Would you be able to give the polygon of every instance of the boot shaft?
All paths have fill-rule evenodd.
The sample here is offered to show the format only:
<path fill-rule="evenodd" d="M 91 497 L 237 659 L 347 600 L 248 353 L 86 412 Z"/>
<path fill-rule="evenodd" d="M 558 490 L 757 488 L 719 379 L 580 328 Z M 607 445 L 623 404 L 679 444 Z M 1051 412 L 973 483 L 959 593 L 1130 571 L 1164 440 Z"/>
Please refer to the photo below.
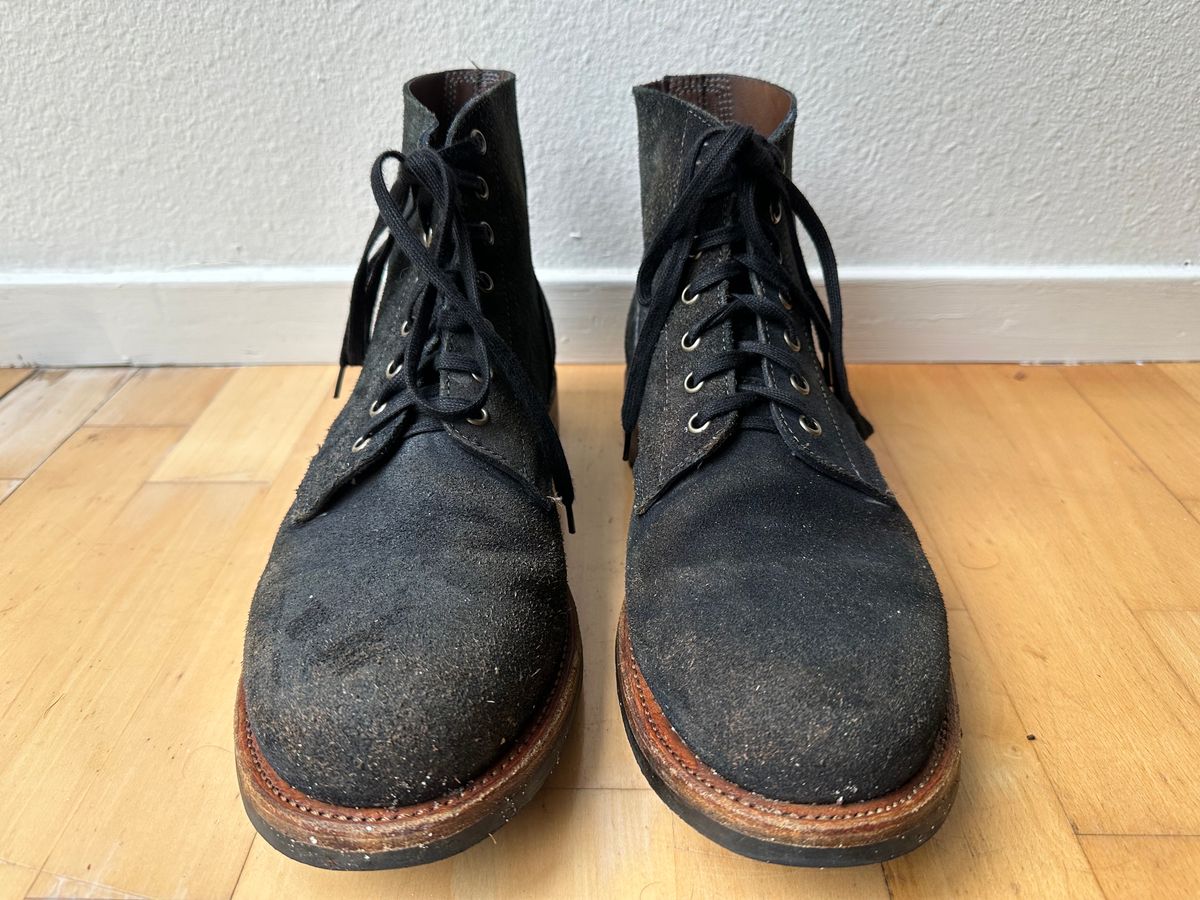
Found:
<path fill-rule="evenodd" d="M 465 139 L 476 140 L 483 149 L 472 172 L 484 180 L 482 190 L 461 192 L 460 200 L 466 220 L 486 226 L 483 239 L 474 243 L 476 266 L 486 278 L 480 296 L 483 311 L 516 352 L 537 386 L 549 396 L 553 379 L 554 348 L 552 327 L 532 265 L 529 232 L 526 179 L 518 116 L 514 74 L 498 70 L 463 69 L 427 74 L 410 80 L 404 87 L 405 110 L 403 148 L 406 155 L 422 145 L 436 150 Z"/>

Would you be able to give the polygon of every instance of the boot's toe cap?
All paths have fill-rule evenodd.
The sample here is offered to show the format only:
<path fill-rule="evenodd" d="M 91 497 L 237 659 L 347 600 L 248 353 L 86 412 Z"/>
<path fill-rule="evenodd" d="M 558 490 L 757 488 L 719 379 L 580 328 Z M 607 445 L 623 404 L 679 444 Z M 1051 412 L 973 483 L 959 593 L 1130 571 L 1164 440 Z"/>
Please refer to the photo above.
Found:
<path fill-rule="evenodd" d="M 938 587 L 909 522 L 900 509 L 796 467 L 724 484 L 719 462 L 707 478 L 686 481 L 634 522 L 629 548 L 626 611 L 633 656 L 666 718 L 699 759 L 728 781 L 775 800 L 817 804 L 861 801 L 881 796 L 903 786 L 930 757 L 946 713 L 950 681 L 945 612 Z"/>
<path fill-rule="evenodd" d="M 360 482 L 346 499 L 306 523 L 284 523 L 255 595 L 246 634 L 242 676 L 248 722 L 267 761 L 292 788 L 330 804 L 359 807 L 395 807 L 425 802 L 453 791 L 490 768 L 519 737 L 550 696 L 569 638 L 569 606 L 561 537 L 554 511 L 540 507 L 525 491 L 446 443 L 444 434 L 410 439 L 385 468 Z"/>

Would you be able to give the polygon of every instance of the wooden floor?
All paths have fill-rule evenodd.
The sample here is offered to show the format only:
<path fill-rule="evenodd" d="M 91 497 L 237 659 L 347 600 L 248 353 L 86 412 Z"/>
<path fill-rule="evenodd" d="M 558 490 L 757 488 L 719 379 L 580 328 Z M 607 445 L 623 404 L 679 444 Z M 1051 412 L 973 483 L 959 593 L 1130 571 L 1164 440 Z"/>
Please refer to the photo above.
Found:
<path fill-rule="evenodd" d="M 631 489 L 618 430 L 619 368 L 565 368 L 560 399 L 562 431 L 577 486 L 578 534 L 567 541 L 571 583 L 580 608 L 587 663 L 584 706 L 563 764 L 531 807 L 489 841 L 450 861 L 414 870 L 358 874 L 320 872 L 289 861 L 255 836 L 240 807 L 232 759 L 232 707 L 248 600 L 295 486 L 337 408 L 330 367 L 0 372 L 0 836 L 0 898 L 33 896 L 354 897 L 932 897 L 937 896 L 1200 897 L 1200 364 L 1143 367 L 877 366 L 854 370 L 855 394 L 879 430 L 871 445 L 922 535 L 945 592 L 965 731 L 963 785 L 943 831 L 925 848 L 884 866 L 837 871 L 788 870 L 735 858 L 694 833 L 657 801 L 635 766 L 619 721 L 611 661 Z"/>

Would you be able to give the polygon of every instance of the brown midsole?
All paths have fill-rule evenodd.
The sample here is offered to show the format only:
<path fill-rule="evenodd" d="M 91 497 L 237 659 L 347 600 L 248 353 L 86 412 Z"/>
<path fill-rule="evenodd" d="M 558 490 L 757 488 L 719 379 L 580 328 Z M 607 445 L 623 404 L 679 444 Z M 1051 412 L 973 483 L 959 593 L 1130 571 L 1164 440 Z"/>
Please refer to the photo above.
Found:
<path fill-rule="evenodd" d="M 671 726 L 646 683 L 632 653 L 624 611 L 618 627 L 618 685 L 627 721 L 641 752 L 663 782 L 685 803 L 726 827 L 761 840 L 813 848 L 839 848 L 867 846 L 888 841 L 923 827 L 939 825 L 955 790 L 959 772 L 961 739 L 956 698 L 952 688 L 947 713 L 927 763 L 908 783 L 892 793 L 866 801 L 846 804 L 801 804 L 770 799 L 729 782 L 699 760 Z"/>
<path fill-rule="evenodd" d="M 496 765 L 453 793 L 417 805 L 394 808 L 363 808 L 339 806 L 314 799 L 286 783 L 265 758 L 247 720 L 243 687 L 240 682 L 236 704 L 235 751 L 239 784 L 244 798 L 268 827 L 293 840 L 329 850 L 374 854 L 432 844 L 451 838 L 496 813 L 543 768 L 548 756 L 556 751 L 559 737 L 569 725 L 580 683 L 582 658 L 577 624 L 572 606 L 569 644 L 550 695 L 538 715 L 511 749 Z"/>

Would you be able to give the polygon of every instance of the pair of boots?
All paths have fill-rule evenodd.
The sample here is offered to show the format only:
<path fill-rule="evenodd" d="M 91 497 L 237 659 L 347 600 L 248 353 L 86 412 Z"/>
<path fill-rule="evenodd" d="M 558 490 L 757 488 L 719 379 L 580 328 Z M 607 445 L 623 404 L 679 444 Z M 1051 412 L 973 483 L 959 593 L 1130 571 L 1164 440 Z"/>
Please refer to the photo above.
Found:
<path fill-rule="evenodd" d="M 793 95 L 769 83 L 726 74 L 671 77 L 635 89 L 646 246 L 626 331 L 628 369 L 622 417 L 634 480 L 625 601 L 616 638 L 618 693 L 630 744 L 646 778 L 673 810 L 709 838 L 746 856 L 793 865 L 854 865 L 893 857 L 929 839 L 949 811 L 957 779 L 959 741 L 942 598 L 918 540 L 863 442 L 871 429 L 852 401 L 842 357 L 840 301 L 834 255 L 823 226 L 788 176 L 796 112 Z M 405 86 L 405 151 L 383 153 L 370 175 L 379 214 L 355 279 L 341 361 L 363 371 L 314 460 L 276 540 L 251 608 L 236 715 L 237 768 L 244 804 L 258 831 L 281 852 L 307 863 L 337 869 L 385 868 L 432 861 L 464 849 L 507 822 L 546 779 L 560 752 L 579 694 L 582 648 L 566 576 L 559 508 L 573 531 L 571 478 L 553 421 L 555 344 L 551 320 L 530 259 L 525 181 L 512 74 L 468 69 L 418 77 Z M 823 270 L 828 312 L 806 274 L 795 221 L 812 239 Z"/>

